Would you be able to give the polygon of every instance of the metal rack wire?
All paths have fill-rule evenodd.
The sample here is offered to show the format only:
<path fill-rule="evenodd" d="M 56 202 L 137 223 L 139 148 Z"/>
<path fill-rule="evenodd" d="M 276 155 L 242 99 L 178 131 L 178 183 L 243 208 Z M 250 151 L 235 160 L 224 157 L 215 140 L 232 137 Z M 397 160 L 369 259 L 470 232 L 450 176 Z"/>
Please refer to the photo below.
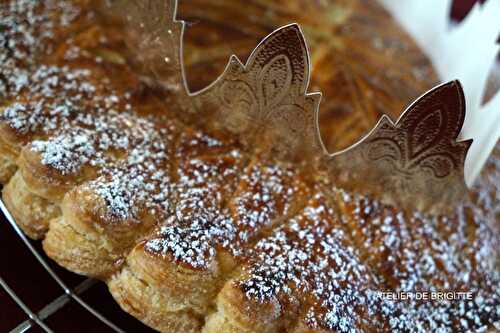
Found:
<path fill-rule="evenodd" d="M 61 295 L 49 303 L 38 312 L 34 312 L 8 284 L 0 275 L 0 284 L 9 296 L 13 299 L 26 315 L 26 320 L 9 332 L 14 333 L 25 332 L 35 327 L 39 327 L 46 332 L 54 332 L 45 321 L 48 318 L 64 307 L 72 300 L 77 303 L 89 313 L 108 327 L 110 332 L 115 332 L 124 333 L 125 331 L 119 327 L 89 304 L 80 297 L 84 293 L 98 282 L 92 279 L 86 279 L 75 287 L 71 289 L 62 279 L 50 266 L 43 256 L 33 245 L 18 226 L 14 219 L 0 199 L 0 209 L 15 232 L 51 278 L 61 287 L 62 291 Z"/>

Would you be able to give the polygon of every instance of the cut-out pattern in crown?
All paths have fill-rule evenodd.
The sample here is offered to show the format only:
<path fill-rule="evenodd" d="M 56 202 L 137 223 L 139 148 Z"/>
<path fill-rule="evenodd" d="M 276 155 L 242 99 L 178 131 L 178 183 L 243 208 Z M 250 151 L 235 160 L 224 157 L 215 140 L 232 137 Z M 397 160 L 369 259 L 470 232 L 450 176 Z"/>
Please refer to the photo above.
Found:
<path fill-rule="evenodd" d="M 410 105 L 397 122 L 393 123 L 389 117 L 383 116 L 375 127 L 366 137 L 349 149 L 329 156 L 327 163 L 331 173 L 344 187 L 372 194 L 390 203 L 432 212 L 446 212 L 460 201 L 467 191 L 464 181 L 463 168 L 466 154 L 472 140 L 456 142 L 463 124 L 465 115 L 465 103 L 462 89 L 458 81 L 453 81 L 432 89 Z"/>
<path fill-rule="evenodd" d="M 302 32 L 297 24 L 286 25 L 267 36 L 254 50 L 245 65 L 235 56 L 231 57 L 226 68 L 219 78 L 205 89 L 192 93 L 188 91 L 182 63 L 182 39 L 184 22 L 175 20 L 177 1 L 140 0 L 113 0 L 112 5 L 118 14 L 126 18 L 127 41 L 132 51 L 138 55 L 138 60 L 145 73 L 153 76 L 162 86 L 175 93 L 177 106 L 184 111 L 183 116 L 192 121 L 230 131 L 240 136 L 241 140 L 251 143 L 257 140 L 278 155 L 294 158 L 312 151 L 319 146 L 315 134 L 315 124 L 321 93 L 306 94 L 310 76 L 309 54 Z"/>
<path fill-rule="evenodd" d="M 353 191 L 373 195 L 388 203 L 430 212 L 446 212 L 460 201 L 467 191 L 464 181 L 463 168 L 465 157 L 471 141 L 455 142 L 464 122 L 465 110 L 464 96 L 460 84 L 455 81 L 436 87 L 414 102 L 394 124 L 388 116 L 383 116 L 373 130 L 359 142 L 346 150 L 329 155 L 321 142 L 318 120 L 320 93 L 307 94 L 310 75 L 310 64 L 308 51 L 302 32 L 297 24 L 287 25 L 270 34 L 256 47 L 244 65 L 236 56 L 232 56 L 222 75 L 207 88 L 192 94 L 188 91 L 182 64 L 182 46 L 183 22 L 175 20 L 176 1 L 144 0 L 115 0 L 114 4 L 128 19 L 127 29 L 132 30 L 128 42 L 140 56 L 140 61 L 148 72 L 154 75 L 160 83 L 168 88 L 177 87 L 175 100 L 189 119 L 202 125 L 233 132 L 248 144 L 264 145 L 277 156 L 314 161 L 313 153 L 322 157 L 335 183 Z"/>
<path fill-rule="evenodd" d="M 210 112 L 215 123 L 235 133 L 244 134 L 248 138 L 258 134 L 263 142 L 269 142 L 275 152 L 296 155 L 317 146 L 314 135 L 317 110 L 321 95 L 318 93 L 306 95 L 310 74 L 309 56 L 302 32 L 297 24 L 291 24 L 277 30 L 264 39 L 252 53 L 245 66 L 236 56 L 232 56 L 223 74 L 212 85 L 192 96 L 197 100 L 196 114 L 206 114 Z M 262 140 L 262 136 L 266 136 L 266 140 Z"/>

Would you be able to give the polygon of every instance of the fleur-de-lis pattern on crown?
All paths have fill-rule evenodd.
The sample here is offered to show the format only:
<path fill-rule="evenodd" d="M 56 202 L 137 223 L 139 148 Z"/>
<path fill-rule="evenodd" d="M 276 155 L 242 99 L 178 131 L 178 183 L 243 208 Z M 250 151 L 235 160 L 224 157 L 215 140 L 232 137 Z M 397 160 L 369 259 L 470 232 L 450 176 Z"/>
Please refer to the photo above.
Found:
<path fill-rule="evenodd" d="M 350 190 L 372 195 L 388 203 L 433 213 L 446 212 L 464 198 L 467 191 L 464 181 L 463 169 L 466 153 L 472 141 L 456 141 L 463 124 L 465 115 L 464 95 L 460 85 L 456 80 L 437 87 L 415 101 L 395 123 L 387 116 L 383 116 L 373 130 L 359 142 L 346 150 L 329 155 L 321 141 L 318 121 L 319 93 L 307 94 L 310 72 L 309 55 L 302 32 L 297 24 L 288 25 L 273 32 L 258 45 L 244 65 L 235 55 L 231 57 L 222 75 L 207 88 L 193 94 L 188 91 L 182 64 L 182 46 L 183 22 L 175 20 L 176 0 L 113 0 L 114 7 L 128 20 L 129 43 L 148 73 L 154 74 L 160 83 L 176 93 L 176 102 L 191 121 L 236 133 L 245 143 L 263 145 L 278 156 L 315 160 L 314 155 L 324 162 L 334 183 Z"/>
<path fill-rule="evenodd" d="M 328 168 L 338 183 L 352 190 L 358 190 L 378 196 L 389 203 L 431 212 L 446 212 L 459 202 L 467 192 L 463 172 L 465 157 L 472 140 L 456 142 L 465 118 L 465 103 L 462 88 L 458 81 L 453 81 L 432 89 L 414 102 L 394 124 L 389 117 L 383 116 L 373 130 L 357 144 L 346 150 L 327 157 Z"/>
<path fill-rule="evenodd" d="M 297 24 L 291 24 L 277 30 L 264 39 L 251 54 L 245 66 L 236 56 L 232 56 L 223 74 L 211 85 L 193 96 L 197 101 L 196 114 L 212 113 L 211 119 L 219 126 L 248 138 L 258 137 L 260 143 L 273 142 L 269 147 L 278 153 L 299 156 L 306 151 L 319 147 L 316 141 L 315 126 L 317 111 L 321 95 L 319 93 L 311 94 L 306 93 L 310 75 L 308 51 L 301 30 Z"/>
<path fill-rule="evenodd" d="M 183 22 L 175 19 L 177 2 L 173 0 L 110 0 L 118 15 L 126 18 L 127 40 L 129 46 L 135 53 L 146 74 L 152 74 L 161 85 L 177 94 L 176 99 L 177 106 L 185 112 L 182 116 L 190 121 L 231 131 L 250 144 L 264 145 L 275 154 L 292 158 L 301 156 L 318 148 L 320 144 L 316 141 L 315 126 L 317 111 L 321 94 L 306 94 L 310 75 L 309 55 L 303 35 L 298 25 L 293 24 L 280 28 L 265 38 L 254 50 L 245 65 L 235 56 L 230 57 L 229 62 L 221 76 L 208 87 L 200 91 L 192 93 L 188 91 L 182 64 L 182 48 Z"/>

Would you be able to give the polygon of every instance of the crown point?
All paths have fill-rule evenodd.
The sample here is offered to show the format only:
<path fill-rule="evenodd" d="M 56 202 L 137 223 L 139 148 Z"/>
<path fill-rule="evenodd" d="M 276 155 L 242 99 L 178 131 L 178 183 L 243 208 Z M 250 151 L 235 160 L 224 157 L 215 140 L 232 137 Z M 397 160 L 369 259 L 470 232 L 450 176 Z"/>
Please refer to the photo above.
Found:
<path fill-rule="evenodd" d="M 451 211 L 467 192 L 464 180 L 464 160 L 472 140 L 456 142 L 463 124 L 465 113 L 465 104 L 460 83 L 455 80 L 433 88 L 423 95 L 408 107 L 395 124 L 385 114 L 370 133 L 361 141 L 345 151 L 332 155 L 328 163 L 333 173 L 350 174 L 340 180 L 342 187 L 376 196 L 389 203 L 432 213 Z"/>

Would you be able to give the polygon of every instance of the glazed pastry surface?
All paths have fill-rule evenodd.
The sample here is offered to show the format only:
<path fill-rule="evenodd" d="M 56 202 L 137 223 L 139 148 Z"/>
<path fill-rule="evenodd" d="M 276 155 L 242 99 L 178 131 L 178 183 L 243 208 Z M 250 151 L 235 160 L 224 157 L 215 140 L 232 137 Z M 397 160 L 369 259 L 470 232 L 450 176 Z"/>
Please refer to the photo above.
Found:
<path fill-rule="evenodd" d="M 493 155 L 487 171 L 473 191 L 473 199 L 449 216 L 432 216 L 386 205 L 363 195 L 347 192 L 335 186 L 317 166 L 277 158 L 258 138 L 249 143 L 228 133 L 186 123 L 165 102 L 166 94 L 147 85 L 138 73 L 123 40 L 120 23 L 108 21 L 99 10 L 99 2 L 75 1 L 70 2 L 17 0 L 0 3 L 0 44 L 7 45 L 0 55 L 0 178 L 4 184 L 2 198 L 22 229 L 33 239 L 42 239 L 44 249 L 51 258 L 73 272 L 103 280 L 123 309 L 148 325 L 162 332 L 460 332 L 498 329 L 500 313 L 498 258 L 498 233 L 490 221 L 498 221 L 498 154 Z M 391 89 L 376 79 L 382 74 L 364 73 L 374 80 L 337 73 L 344 81 L 324 79 L 326 69 L 312 77 L 315 85 L 339 87 L 324 108 L 333 112 L 354 99 L 347 92 L 373 94 L 382 105 L 352 110 L 356 114 L 365 109 L 374 120 L 382 111 L 396 115 L 410 99 L 430 87 L 432 79 L 398 76 L 406 89 Z M 379 295 L 383 292 L 441 291 L 473 292 L 473 301 L 446 301 L 386 300 Z M 323 136 L 334 141 L 349 128 L 349 136 L 359 138 L 369 126 L 349 126 L 351 120 L 326 117 Z M 359 28 L 365 13 L 351 9 L 362 5 L 345 4 L 348 27 Z M 421 53 L 400 70 L 432 71 Z M 363 62 L 348 54 L 337 57 L 339 70 L 361 66 Z M 320 40 L 311 50 L 322 68 Z M 343 41 L 354 48 L 360 41 L 346 37 Z M 200 67 L 188 59 L 188 71 Z M 377 17 L 385 14 L 376 6 Z M 360 31 L 352 35 L 368 38 Z M 416 48 L 406 36 L 404 42 Z M 349 91 L 352 83 L 359 88 Z"/>

